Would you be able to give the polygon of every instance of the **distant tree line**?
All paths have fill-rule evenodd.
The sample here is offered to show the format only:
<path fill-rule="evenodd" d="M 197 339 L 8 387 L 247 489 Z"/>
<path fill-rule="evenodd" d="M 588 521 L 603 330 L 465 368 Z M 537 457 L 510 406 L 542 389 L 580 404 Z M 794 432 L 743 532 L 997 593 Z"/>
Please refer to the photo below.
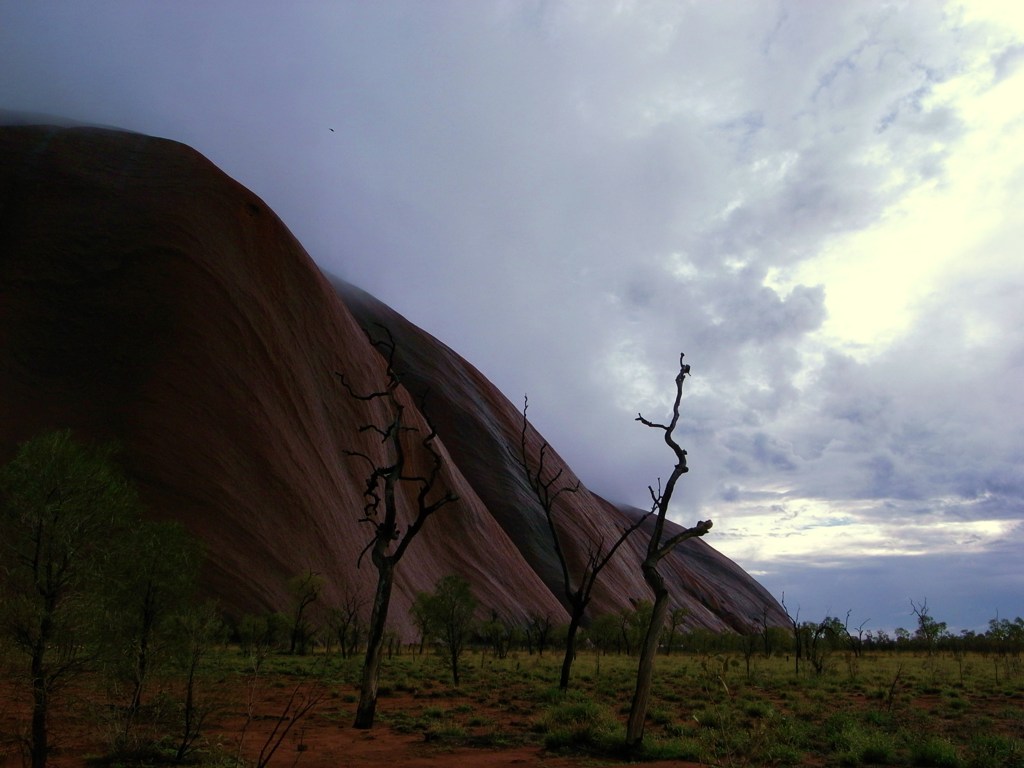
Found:
<path fill-rule="evenodd" d="M 783 656 L 797 662 L 796 672 L 813 675 L 830 673 L 841 658 L 883 653 L 945 654 L 974 653 L 1019 659 L 1024 651 L 1024 619 L 992 619 L 986 632 L 950 632 L 926 612 L 914 631 L 898 628 L 894 633 L 851 625 L 849 617 L 828 616 L 819 621 L 800 621 L 796 628 L 767 624 L 762 617 L 751 618 L 747 630 L 714 630 L 692 625 L 689 609 L 673 608 L 659 631 L 658 654 L 732 655 L 743 660 Z M 459 659 L 467 652 L 502 659 L 513 653 L 541 656 L 553 649 L 564 649 L 570 625 L 536 613 L 514 619 L 497 608 L 488 608 L 473 595 L 472 583 L 455 574 L 441 578 L 432 590 L 416 593 L 409 615 L 418 637 L 402 642 L 395 631 L 388 632 L 387 655 L 436 653 L 448 668 L 455 684 Z M 650 622 L 652 602 L 635 598 L 627 609 L 590 616 L 576 631 L 575 649 L 603 655 L 638 656 Z M 348 658 L 363 648 L 366 640 L 366 602 L 349 598 L 345 608 L 323 609 L 304 625 L 305 636 L 296 653 L 316 652 Z M 261 641 L 275 653 L 288 653 L 295 614 L 277 613 L 261 617 L 247 616 L 234 624 L 233 636 L 244 650 Z"/>

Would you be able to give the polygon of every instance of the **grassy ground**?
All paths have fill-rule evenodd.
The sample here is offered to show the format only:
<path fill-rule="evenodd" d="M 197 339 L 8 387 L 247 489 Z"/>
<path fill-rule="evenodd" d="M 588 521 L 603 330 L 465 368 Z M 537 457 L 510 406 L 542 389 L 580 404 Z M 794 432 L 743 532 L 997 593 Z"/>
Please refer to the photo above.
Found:
<path fill-rule="evenodd" d="M 571 690 L 565 695 L 556 690 L 560 654 L 510 654 L 505 660 L 473 651 L 465 656 L 460 688 L 451 687 L 449 673 L 436 656 L 404 654 L 385 661 L 380 692 L 379 726 L 442 750 L 472 748 L 491 751 L 529 746 L 559 754 L 579 756 L 580 765 L 611 765 L 629 760 L 671 760 L 723 766 L 845 766 L 878 765 L 965 768 L 1024 767 L 1024 674 L 1010 660 L 979 656 L 962 657 L 884 654 L 856 657 L 834 654 L 824 675 L 796 674 L 786 657 L 750 659 L 749 672 L 743 656 L 675 654 L 658 658 L 655 689 L 642 754 L 624 755 L 622 741 L 633 686 L 635 657 L 581 653 L 575 665 Z M 254 683 L 243 654 L 229 648 L 216 654 L 202 687 L 204 697 L 216 705 L 204 738 L 221 749 L 195 753 L 221 765 L 237 763 L 240 719 L 253 692 L 269 707 L 281 707 L 299 682 L 305 694 L 316 689 L 323 698 L 304 718 L 310 727 L 301 747 L 309 764 L 318 749 L 313 725 L 347 729 L 355 712 L 360 659 L 270 656 Z M 248 748 L 262 744 L 254 725 L 248 732 Z M 173 681 L 168 681 L 162 695 L 173 697 Z"/>
<path fill-rule="evenodd" d="M 673 759 L 712 765 L 897 765 L 954 767 L 1024 766 L 1024 676 L 1006 661 L 987 658 L 885 654 L 856 657 L 835 654 L 823 675 L 795 674 L 792 661 L 784 657 L 750 659 L 749 672 L 742 656 L 675 654 L 658 658 L 656 685 L 645 734 L 644 759 Z M 386 662 L 381 698 L 401 706 L 382 706 L 384 724 L 442 744 L 484 746 L 538 742 L 551 751 L 582 753 L 612 761 L 622 757 L 621 742 L 633 688 L 635 657 L 581 653 L 575 665 L 572 688 L 565 696 L 557 690 L 558 653 L 541 657 L 515 653 L 502 661 L 481 653 L 467 656 L 461 687 L 452 689 L 443 665 L 433 656 L 398 656 Z M 341 705 L 354 705 L 358 662 L 334 665 L 328 677 Z M 308 662 L 278 658 L 276 665 L 293 673 Z"/>

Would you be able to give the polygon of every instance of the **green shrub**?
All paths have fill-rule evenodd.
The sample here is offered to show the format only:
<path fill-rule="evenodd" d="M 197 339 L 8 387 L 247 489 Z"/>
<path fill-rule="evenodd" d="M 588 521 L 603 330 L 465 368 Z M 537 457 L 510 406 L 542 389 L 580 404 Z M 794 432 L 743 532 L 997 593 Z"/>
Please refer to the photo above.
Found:
<path fill-rule="evenodd" d="M 468 735 L 465 729 L 457 724 L 449 722 L 433 723 L 424 733 L 424 740 L 431 742 L 435 742 L 459 744 L 465 741 Z"/>
<path fill-rule="evenodd" d="M 645 739 L 639 751 L 631 752 L 630 757 L 635 760 L 650 761 L 674 761 L 698 763 L 703 762 L 706 757 L 705 752 L 700 743 L 696 740 L 684 738 L 675 738 L 665 741 Z"/>
<path fill-rule="evenodd" d="M 727 727 L 729 720 L 728 716 L 720 708 L 705 708 L 694 713 L 693 717 L 698 724 L 703 728 L 722 730 Z"/>
<path fill-rule="evenodd" d="M 662 726 L 666 726 L 672 723 L 675 719 L 674 713 L 669 709 L 660 707 L 656 707 L 649 710 L 648 717 L 652 723 Z"/>
<path fill-rule="evenodd" d="M 893 763 L 896 749 L 892 739 L 884 734 L 875 733 L 868 736 L 859 747 L 859 759 L 861 763 L 876 765 L 888 765 Z"/>
<path fill-rule="evenodd" d="M 773 709 L 769 703 L 760 701 L 751 701 L 744 705 L 743 711 L 746 716 L 753 719 L 765 718 L 771 716 Z"/>
<path fill-rule="evenodd" d="M 870 710 L 864 714 L 863 719 L 866 724 L 887 730 L 892 728 L 894 724 L 894 719 L 891 713 L 874 710 Z"/>
<path fill-rule="evenodd" d="M 605 743 L 617 724 L 607 708 L 585 697 L 575 695 L 564 697 L 562 701 L 549 707 L 543 716 L 541 722 L 542 729 L 545 734 L 544 741 L 546 748 L 553 750 L 593 750 Z"/>
<path fill-rule="evenodd" d="M 967 759 L 966 764 L 971 768 L 1024 768 L 1024 749 L 1020 743 L 1006 737 L 994 734 L 976 734 L 971 740 L 967 749 Z"/>
<path fill-rule="evenodd" d="M 803 753 L 797 748 L 790 744 L 782 743 L 775 743 L 768 746 L 764 752 L 764 757 L 769 764 L 776 765 L 799 765 L 803 763 Z"/>
<path fill-rule="evenodd" d="M 941 768 L 960 768 L 962 762 L 954 746 L 947 740 L 931 736 L 911 745 L 910 754 L 911 763 L 915 766 Z"/>

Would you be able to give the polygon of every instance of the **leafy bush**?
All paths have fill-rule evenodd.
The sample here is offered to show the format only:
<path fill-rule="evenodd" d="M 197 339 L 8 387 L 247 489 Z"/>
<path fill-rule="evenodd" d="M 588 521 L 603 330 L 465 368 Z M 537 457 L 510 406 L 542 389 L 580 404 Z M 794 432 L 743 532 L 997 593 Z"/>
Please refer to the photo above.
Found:
<path fill-rule="evenodd" d="M 744 714 L 748 717 L 753 719 L 757 719 L 769 717 L 773 712 L 771 705 L 766 702 L 760 701 L 753 701 L 745 704 L 743 710 Z"/>
<path fill-rule="evenodd" d="M 967 748 L 967 765 L 971 768 L 1024 768 L 1024 748 L 1021 743 L 1003 736 L 992 734 L 976 734 L 972 739 Z"/>
<path fill-rule="evenodd" d="M 959 768 L 963 764 L 954 746 L 947 739 L 929 736 L 911 745 L 910 754 L 911 763 L 915 766 L 942 768 Z"/>
<path fill-rule="evenodd" d="M 876 733 L 867 737 L 859 746 L 859 761 L 864 764 L 883 765 L 892 764 L 896 750 L 892 738 L 885 735 Z"/>
<path fill-rule="evenodd" d="M 640 749 L 631 753 L 630 757 L 635 760 L 654 761 L 675 761 L 699 763 L 705 761 L 706 755 L 700 743 L 694 739 L 678 738 L 665 741 L 645 740 Z"/>
<path fill-rule="evenodd" d="M 545 747 L 552 750 L 595 750 L 606 744 L 610 734 L 619 726 L 607 708 L 583 696 L 573 695 L 548 708 L 542 718 L 541 725 L 545 734 Z"/>
<path fill-rule="evenodd" d="M 424 739 L 430 742 L 453 743 L 458 744 L 463 742 L 467 739 L 468 735 L 467 731 L 461 726 L 457 724 L 449 722 L 439 722 L 431 725 L 424 733 Z"/>

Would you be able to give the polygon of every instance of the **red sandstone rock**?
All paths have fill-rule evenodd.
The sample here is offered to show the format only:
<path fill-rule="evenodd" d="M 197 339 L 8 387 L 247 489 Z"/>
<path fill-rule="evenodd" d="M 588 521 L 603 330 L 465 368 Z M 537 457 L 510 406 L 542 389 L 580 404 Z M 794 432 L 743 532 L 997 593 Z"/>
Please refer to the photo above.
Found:
<path fill-rule="evenodd" d="M 405 383 L 415 393 L 428 386 L 445 462 L 444 483 L 461 498 L 429 521 L 402 561 L 391 613 L 393 627 L 409 636 L 408 604 L 416 591 L 430 588 L 440 576 L 457 571 L 469 579 L 482 606 L 519 619 L 533 612 L 564 619 L 560 587 L 542 516 L 509 454 L 519 443 L 520 412 L 460 356 L 367 295 L 349 286 L 333 287 L 278 218 L 262 201 L 185 145 L 135 134 L 84 128 L 0 127 L 0 460 L 7 461 L 19 442 L 47 428 L 70 427 L 84 437 L 120 440 L 126 465 L 153 516 L 178 519 L 203 540 L 208 551 L 204 588 L 234 614 L 286 607 L 285 580 L 308 567 L 327 577 L 326 605 L 337 601 L 351 584 L 370 596 L 375 574 L 370 564 L 355 565 L 368 535 L 359 522 L 366 466 L 343 455 L 345 448 L 380 456 L 381 445 L 357 429 L 384 417 L 380 405 L 349 398 L 334 373 L 342 370 L 364 392 L 383 382 L 384 364 L 362 333 L 359 322 L 384 321 L 396 336 Z M 692 609 L 692 622 L 712 628 L 746 626 L 768 607 L 773 624 L 786 620 L 774 599 L 743 571 L 702 541 L 692 541 L 668 563 L 676 601 Z M 587 535 L 612 539 L 628 514 L 583 488 L 567 501 L 562 523 L 569 539 L 585 545 Z M 647 593 L 636 567 L 639 539 L 609 567 L 594 604 L 598 611 L 619 609 Z M 407 512 L 415 497 L 411 487 L 400 503 Z M 403 392 L 407 409 L 420 419 L 413 399 Z"/>

